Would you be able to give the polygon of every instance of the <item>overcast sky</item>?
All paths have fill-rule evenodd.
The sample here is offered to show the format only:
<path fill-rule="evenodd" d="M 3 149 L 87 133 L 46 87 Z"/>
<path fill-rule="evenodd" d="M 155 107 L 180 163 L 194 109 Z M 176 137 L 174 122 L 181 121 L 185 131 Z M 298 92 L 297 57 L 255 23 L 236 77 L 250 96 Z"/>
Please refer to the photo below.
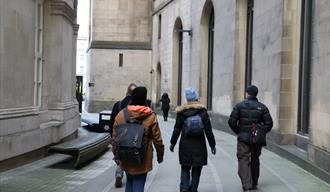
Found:
<path fill-rule="evenodd" d="M 77 23 L 78 23 L 80 27 L 79 26 L 78 36 L 81 37 L 88 37 L 89 19 L 89 0 L 78 0 L 78 8 L 77 19 Z"/>

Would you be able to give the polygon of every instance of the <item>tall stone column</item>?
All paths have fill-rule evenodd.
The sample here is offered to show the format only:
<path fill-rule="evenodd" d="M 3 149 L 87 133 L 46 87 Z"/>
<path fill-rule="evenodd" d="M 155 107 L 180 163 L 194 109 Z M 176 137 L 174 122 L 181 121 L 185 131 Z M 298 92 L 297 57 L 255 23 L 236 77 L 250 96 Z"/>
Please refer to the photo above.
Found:
<path fill-rule="evenodd" d="M 76 43 L 78 27 L 76 23 L 76 17 L 75 0 L 47 0 L 44 4 L 45 9 L 44 24 L 44 57 L 43 78 L 44 82 L 43 97 L 43 110 L 47 112 L 40 121 L 52 121 L 52 120 L 70 123 L 71 130 L 65 130 L 60 134 L 68 134 L 77 128 L 75 125 L 79 123 L 79 118 L 76 118 L 79 114 L 74 92 L 75 90 L 75 73 Z M 75 122 L 73 125 L 71 121 Z"/>

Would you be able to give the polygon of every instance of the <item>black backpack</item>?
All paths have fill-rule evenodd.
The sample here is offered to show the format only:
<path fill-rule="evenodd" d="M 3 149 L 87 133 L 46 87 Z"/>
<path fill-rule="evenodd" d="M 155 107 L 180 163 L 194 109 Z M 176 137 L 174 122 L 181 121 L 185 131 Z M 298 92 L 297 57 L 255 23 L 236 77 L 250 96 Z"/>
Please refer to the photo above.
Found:
<path fill-rule="evenodd" d="M 116 134 L 114 142 L 117 150 L 116 149 L 117 154 L 116 159 L 122 161 L 131 163 L 138 164 L 142 163 L 145 157 L 146 151 L 146 146 L 144 142 L 143 141 L 144 131 L 144 127 L 140 124 L 136 123 L 132 123 L 130 122 L 130 118 L 127 107 L 123 109 L 125 119 L 125 123 L 117 125 L 115 129 L 116 130 Z"/>
<path fill-rule="evenodd" d="M 184 121 L 184 133 L 188 136 L 192 136 L 192 137 L 196 136 L 200 136 L 204 134 L 204 125 L 201 116 L 198 114 L 191 116 L 186 118 Z"/>

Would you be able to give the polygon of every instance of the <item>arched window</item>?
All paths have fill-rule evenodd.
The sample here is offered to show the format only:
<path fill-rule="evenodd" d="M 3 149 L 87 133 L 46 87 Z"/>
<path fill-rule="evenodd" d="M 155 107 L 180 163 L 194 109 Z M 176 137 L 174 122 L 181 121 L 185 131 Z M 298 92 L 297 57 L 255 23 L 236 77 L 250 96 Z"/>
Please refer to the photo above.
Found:
<path fill-rule="evenodd" d="M 209 0 L 205 3 L 202 14 L 200 31 L 201 41 L 201 47 L 200 52 L 201 50 L 200 75 L 200 99 L 202 103 L 206 105 L 209 110 L 213 109 L 212 108 L 213 92 L 213 62 L 214 50 L 213 52 L 214 44 L 214 10 L 212 2 Z"/>
<path fill-rule="evenodd" d="M 172 64 L 173 62 L 172 70 L 173 68 L 172 79 L 172 99 L 173 101 L 177 101 L 177 105 L 181 105 L 182 97 L 182 63 L 183 43 L 183 36 L 182 32 L 177 31 L 182 29 L 182 22 L 180 18 L 177 18 L 174 25 L 173 36 L 173 55 L 172 60 L 173 58 Z"/>
<path fill-rule="evenodd" d="M 246 31 L 247 29 L 246 36 L 246 69 L 245 84 L 245 88 L 250 85 L 251 85 L 252 79 L 252 68 L 253 42 L 253 16 L 254 0 L 248 0 L 247 3 L 247 20 Z"/>
<path fill-rule="evenodd" d="M 157 77 L 156 75 L 157 80 L 156 78 L 157 83 L 156 86 L 157 84 L 156 91 L 156 103 L 158 104 L 159 101 L 161 97 L 161 86 L 162 78 L 161 65 L 159 61 L 157 64 L 156 73 Z"/>

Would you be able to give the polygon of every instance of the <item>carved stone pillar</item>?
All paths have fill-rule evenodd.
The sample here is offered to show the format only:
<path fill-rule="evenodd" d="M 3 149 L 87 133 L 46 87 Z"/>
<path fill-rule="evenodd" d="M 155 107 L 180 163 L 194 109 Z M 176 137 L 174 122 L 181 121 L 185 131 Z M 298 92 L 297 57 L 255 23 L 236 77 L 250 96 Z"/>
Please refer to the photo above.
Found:
<path fill-rule="evenodd" d="M 53 120 L 64 122 L 75 119 L 77 115 L 77 106 L 74 92 L 75 90 L 75 77 L 76 43 L 78 27 L 76 23 L 76 10 L 74 6 L 74 0 L 47 0 L 44 5 L 45 9 L 44 24 L 44 70 L 43 77 L 44 81 L 43 100 L 43 108 L 47 113 L 42 120 L 45 122 Z"/>

